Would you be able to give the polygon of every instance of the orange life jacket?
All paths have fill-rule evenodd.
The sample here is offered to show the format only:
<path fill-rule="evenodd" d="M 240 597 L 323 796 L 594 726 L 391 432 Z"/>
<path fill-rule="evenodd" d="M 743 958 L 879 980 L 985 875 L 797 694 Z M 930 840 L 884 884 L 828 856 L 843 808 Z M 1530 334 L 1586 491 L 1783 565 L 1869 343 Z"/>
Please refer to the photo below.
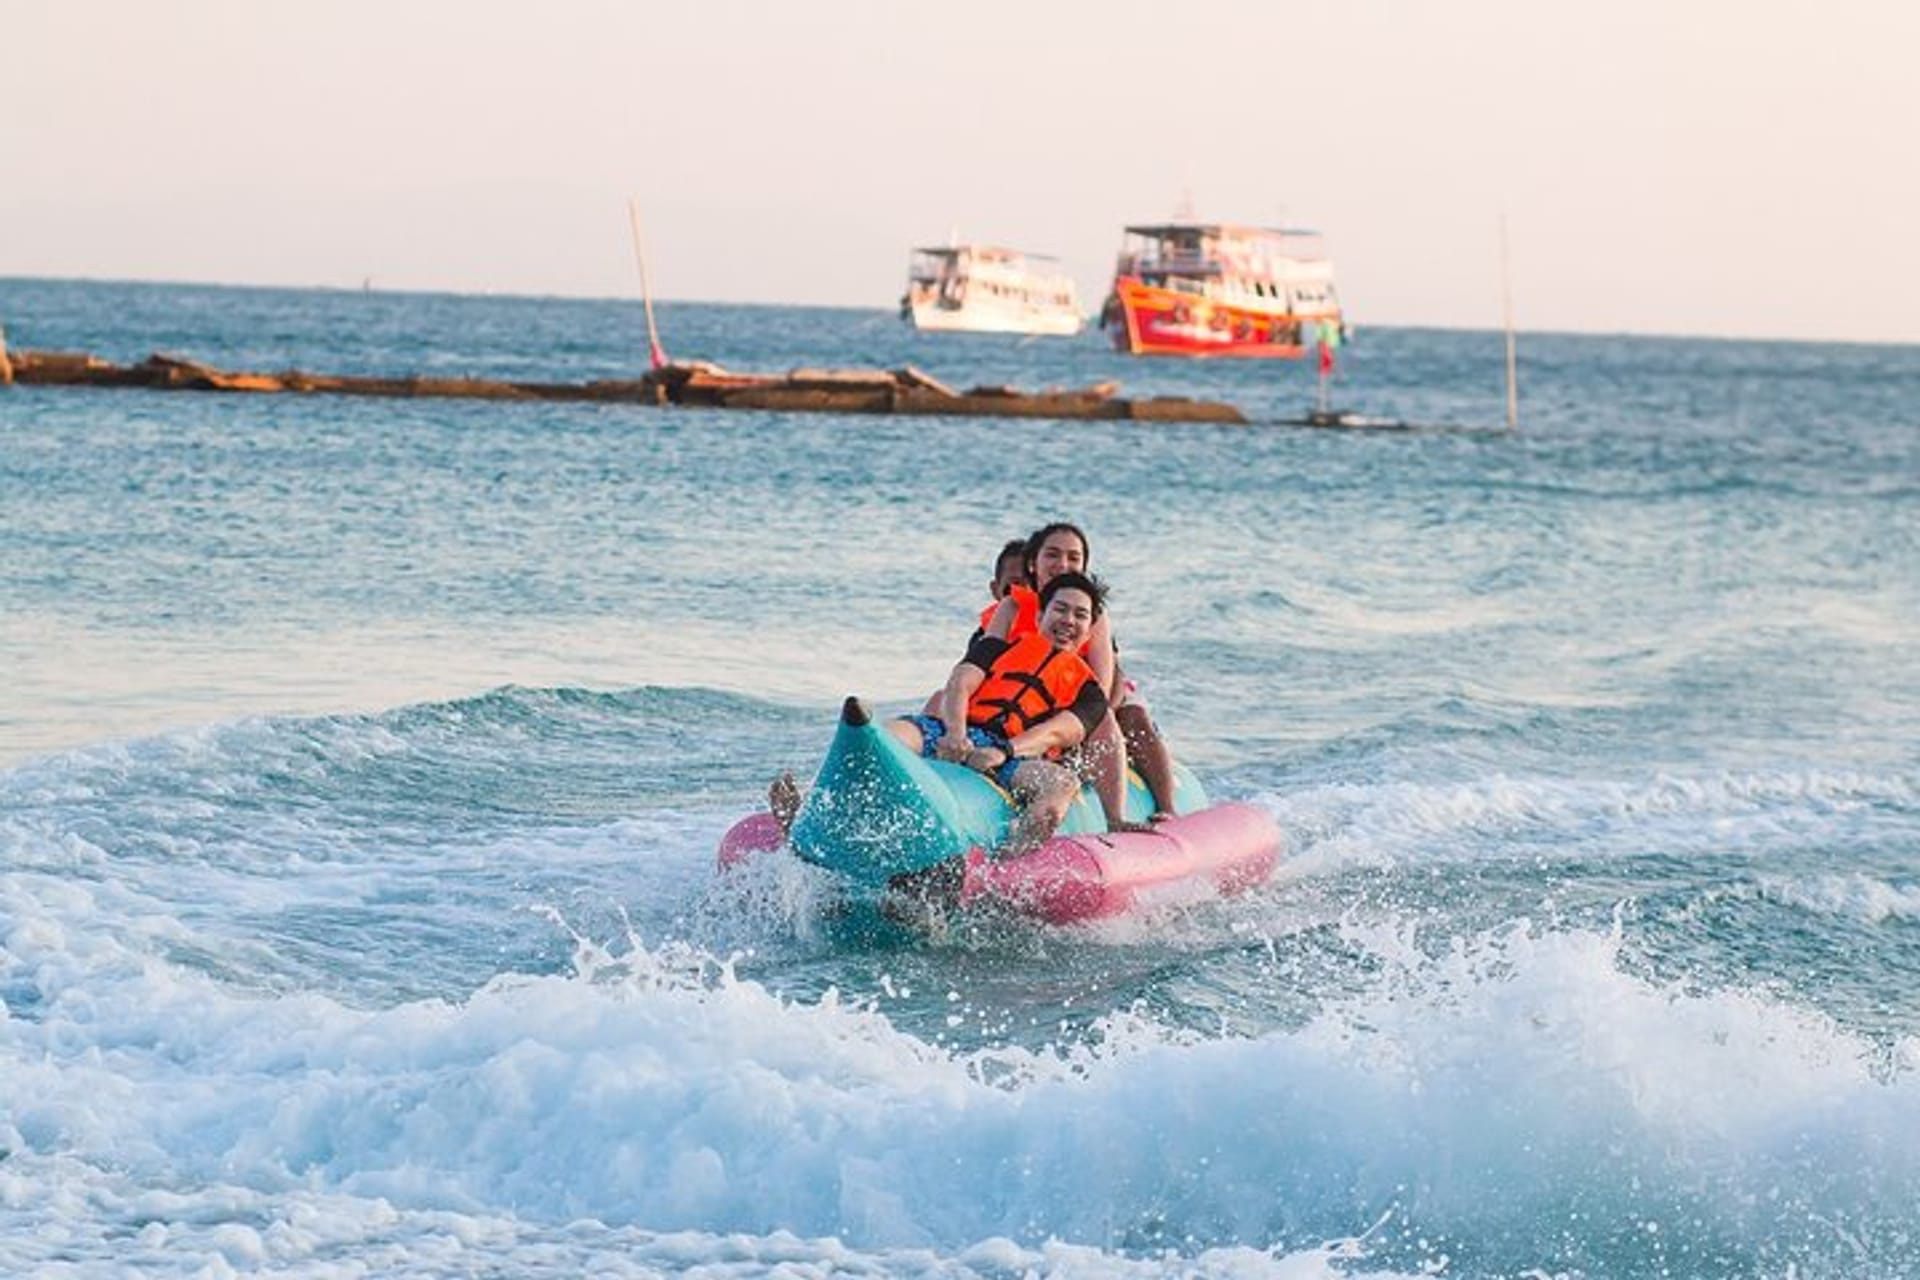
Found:
<path fill-rule="evenodd" d="M 1030 635 L 1037 633 L 1040 610 L 1038 593 L 1026 585 L 1016 584 L 1010 588 L 1006 598 L 1015 602 L 1016 612 L 1006 637 L 1009 642 L 1016 642 Z"/>
<path fill-rule="evenodd" d="M 967 722 L 1009 739 L 1072 705 L 1093 675 L 1091 668 L 1075 654 L 1057 649 L 1045 636 L 1035 633 L 1013 644 L 998 658 L 968 704 Z"/>

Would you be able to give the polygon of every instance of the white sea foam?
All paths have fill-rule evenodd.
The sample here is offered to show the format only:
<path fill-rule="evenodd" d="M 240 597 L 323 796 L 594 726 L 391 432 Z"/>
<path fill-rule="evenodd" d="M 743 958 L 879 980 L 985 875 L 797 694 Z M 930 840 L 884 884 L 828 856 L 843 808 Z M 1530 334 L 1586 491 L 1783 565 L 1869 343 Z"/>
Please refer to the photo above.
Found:
<path fill-rule="evenodd" d="M 495 1264 L 556 1270 L 629 1250 L 642 1272 L 678 1250 L 716 1275 L 787 1260 L 798 1268 L 1002 1275 L 1035 1266 L 1089 1274 L 1134 1274 L 1168 1248 L 1206 1274 L 1326 1274 L 1333 1263 L 1310 1246 L 1384 1226 L 1369 1248 L 1435 1266 L 1456 1241 L 1508 1241 L 1498 1267 L 1553 1266 L 1564 1234 L 1595 1218 L 1665 1228 L 1673 1246 L 1757 1249 L 1790 1217 L 1811 1257 L 1846 1258 L 1849 1239 L 1892 1248 L 1905 1217 L 1877 1207 L 1920 1184 L 1920 1157 L 1883 1137 L 1920 1126 L 1914 1045 L 1887 1060 L 1820 1017 L 1739 991 L 1702 996 L 1656 986 L 1622 971 L 1616 938 L 1511 928 L 1429 955 L 1398 927 L 1346 925 L 1345 942 L 1373 956 L 1379 979 L 1298 1028 L 1240 1040 L 1173 1032 L 1138 1014 L 1108 1015 L 1096 1035 L 1053 1049 L 956 1052 L 901 1032 L 888 1017 L 889 999 L 786 1001 L 701 953 L 674 946 L 614 953 L 581 941 L 572 976 L 500 978 L 462 1000 L 359 1010 L 311 993 L 264 998 L 162 962 L 88 926 L 116 909 L 97 887 L 12 876 L 0 881 L 0 1114 L 5 1116 L 0 1260 L 27 1265 L 135 1242 L 215 1268 L 312 1270 L 340 1244 L 426 1272 L 474 1248 Z M 1629 1231 L 1611 1246 L 1641 1260 L 1678 1261 Z"/>
<path fill-rule="evenodd" d="M 1768 900 L 1809 912 L 1845 917 L 1871 924 L 1920 922 L 1920 883 L 1901 884 L 1859 873 L 1793 879 L 1777 876 L 1761 876 L 1756 883 L 1757 892 Z"/>
<path fill-rule="evenodd" d="M 83 888 L 48 894 L 7 897 L 4 937 L 7 987 L 35 997 L 0 1026 L 5 1062 L 0 1202 L 13 1223 L 0 1257 L 31 1268 L 53 1241 L 70 1257 L 135 1241 L 150 1259 L 180 1270 L 313 1269 L 335 1248 L 352 1245 L 358 1258 L 429 1271 L 472 1246 L 495 1264 L 563 1272 L 570 1262 L 626 1254 L 639 1274 L 677 1261 L 738 1275 L 771 1263 L 858 1273 L 1007 1274 L 1037 1265 L 1066 1274 L 1154 1274 L 1152 1267 L 1090 1244 L 1103 1233 L 1052 1232 L 1028 1197 L 1032 1181 L 1072 1186 L 1078 1157 L 1051 1132 L 1038 1160 L 1024 1149 L 1022 1094 L 984 1083 L 980 1064 L 898 1034 L 876 1008 L 787 1004 L 693 952 L 636 950 L 616 959 L 583 944 L 576 978 L 497 981 L 460 1005 L 426 1002 L 366 1014 L 312 995 L 250 999 L 61 926 L 99 906 Z M 1222 1245 L 1187 1259 L 1200 1274 L 1323 1276 L 1325 1251 L 1268 1252 Z M 1071 1089 L 1088 1064 L 1017 1055 L 1030 1077 Z M 980 1196 L 1006 1159 L 1045 1166 Z"/>
<path fill-rule="evenodd" d="M 1910 809 L 1920 803 L 1920 781 L 1910 775 L 1840 771 L 1764 773 L 1662 774 L 1637 781 L 1489 775 L 1461 781 L 1320 785 L 1260 797 L 1290 836 L 1290 856 L 1305 860 L 1302 870 L 1322 871 L 1333 867 L 1443 862 L 1520 854 L 1535 858 L 1588 857 L 1611 842 L 1623 852 L 1639 852 L 1652 845 L 1691 855 L 1747 847 L 1769 840 L 1810 840 L 1842 816 L 1879 806 Z"/>

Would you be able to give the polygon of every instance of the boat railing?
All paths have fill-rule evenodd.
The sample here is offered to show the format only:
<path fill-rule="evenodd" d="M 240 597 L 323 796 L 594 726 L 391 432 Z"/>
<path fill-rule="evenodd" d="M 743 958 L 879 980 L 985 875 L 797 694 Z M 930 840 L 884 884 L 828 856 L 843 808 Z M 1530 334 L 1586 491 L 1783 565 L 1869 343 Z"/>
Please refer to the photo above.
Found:
<path fill-rule="evenodd" d="M 1183 253 L 1167 254 L 1152 252 L 1124 257 L 1121 261 L 1122 274 L 1162 273 L 1179 276 L 1207 276 L 1220 274 L 1223 269 L 1221 261 L 1196 253 Z"/>

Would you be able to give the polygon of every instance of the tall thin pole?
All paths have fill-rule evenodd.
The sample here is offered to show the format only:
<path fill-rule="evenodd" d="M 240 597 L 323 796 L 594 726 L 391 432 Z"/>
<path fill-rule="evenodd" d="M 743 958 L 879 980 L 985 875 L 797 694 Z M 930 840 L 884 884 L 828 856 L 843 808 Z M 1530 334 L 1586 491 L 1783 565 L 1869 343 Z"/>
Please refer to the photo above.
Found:
<path fill-rule="evenodd" d="M 1329 412 L 1329 383 L 1332 370 L 1332 359 L 1326 333 L 1323 328 L 1319 334 L 1319 345 L 1317 354 L 1318 374 L 1317 417 L 1325 418 Z"/>
<path fill-rule="evenodd" d="M 659 340 L 651 297 L 647 267 L 643 249 L 637 201 L 629 200 L 631 231 L 643 298 L 643 303 L 648 337 L 650 366 L 654 371 L 666 367 L 669 361 Z"/>
<path fill-rule="evenodd" d="M 1517 432 L 1518 422 L 1517 365 L 1516 338 L 1514 326 L 1508 255 L 1508 239 L 1506 215 L 1503 210 L 1500 221 L 1500 252 L 1505 346 L 1507 428 Z"/>

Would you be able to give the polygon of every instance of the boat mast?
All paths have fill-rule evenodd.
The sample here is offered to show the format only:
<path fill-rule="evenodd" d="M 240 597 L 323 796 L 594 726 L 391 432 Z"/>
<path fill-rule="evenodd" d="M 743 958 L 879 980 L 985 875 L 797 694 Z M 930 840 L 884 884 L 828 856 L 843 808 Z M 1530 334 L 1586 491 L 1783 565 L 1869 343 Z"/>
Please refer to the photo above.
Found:
<path fill-rule="evenodd" d="M 669 361 L 659 340 L 651 298 L 647 268 L 643 250 L 637 201 L 629 200 L 629 207 L 631 231 L 643 298 L 643 304 L 648 337 L 650 366 L 654 371 L 666 367 Z"/>
<path fill-rule="evenodd" d="M 1518 431 L 1518 414 L 1516 340 L 1513 320 L 1512 297 L 1508 265 L 1508 240 L 1506 215 L 1503 210 L 1500 221 L 1500 257 L 1505 340 L 1506 402 L 1508 431 Z"/>

